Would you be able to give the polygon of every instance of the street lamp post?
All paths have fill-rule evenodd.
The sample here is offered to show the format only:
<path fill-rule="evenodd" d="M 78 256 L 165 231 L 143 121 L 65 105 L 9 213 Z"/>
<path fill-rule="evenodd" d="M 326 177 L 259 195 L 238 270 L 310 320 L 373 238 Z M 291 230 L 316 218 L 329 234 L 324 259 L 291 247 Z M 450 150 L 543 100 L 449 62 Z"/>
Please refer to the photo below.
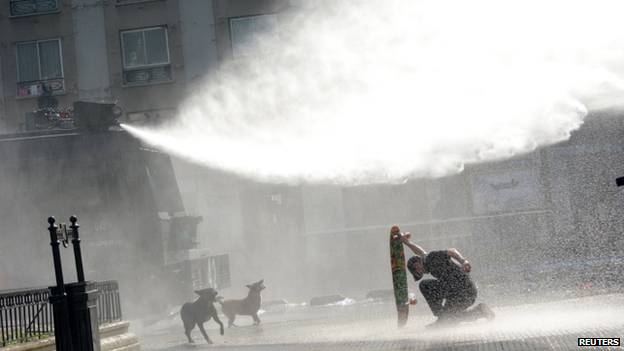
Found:
<path fill-rule="evenodd" d="M 54 305 L 55 321 L 56 328 L 61 328 L 61 340 L 56 340 L 57 351 L 100 351 L 99 322 L 97 311 L 97 298 L 98 292 L 94 282 L 85 281 L 77 220 L 76 216 L 71 216 L 69 229 L 63 224 L 59 227 L 55 225 L 55 217 L 48 218 L 55 270 L 57 286 L 51 288 L 52 292 L 50 300 Z M 77 283 L 64 284 L 59 248 L 61 242 L 66 249 L 70 238 L 72 239 L 78 279 Z M 66 338 L 72 342 L 68 345 Z M 56 331 L 54 336 L 58 338 Z"/>
<path fill-rule="evenodd" d="M 59 246 L 60 242 L 57 235 L 58 226 L 54 224 L 55 220 L 53 216 L 48 218 L 50 236 L 56 279 L 56 287 L 51 287 L 50 302 L 53 306 L 55 333 L 55 342 L 57 351 L 72 351 L 71 332 L 69 322 L 67 295 L 65 292 Z"/>

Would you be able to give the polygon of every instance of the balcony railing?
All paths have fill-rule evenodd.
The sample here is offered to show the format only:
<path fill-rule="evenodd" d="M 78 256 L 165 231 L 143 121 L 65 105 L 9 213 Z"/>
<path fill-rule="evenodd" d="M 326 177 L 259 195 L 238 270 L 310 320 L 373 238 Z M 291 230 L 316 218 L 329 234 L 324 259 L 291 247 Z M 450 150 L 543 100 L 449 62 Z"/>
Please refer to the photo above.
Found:
<path fill-rule="evenodd" d="M 11 15 L 13 16 L 33 14 L 49 12 L 56 11 L 58 10 L 57 0 L 10 0 L 11 10 Z"/>
<path fill-rule="evenodd" d="M 116 0 L 116 3 L 119 4 L 131 3 L 138 2 L 154 1 L 156 0 Z"/>
<path fill-rule="evenodd" d="M 50 89 L 53 94 L 56 93 L 64 92 L 64 80 L 61 76 L 61 78 L 57 78 L 42 80 L 19 82 L 17 83 L 18 95 L 19 97 L 36 96 L 40 96 L 43 92 L 43 85 Z"/>
<path fill-rule="evenodd" d="M 162 66 L 160 67 L 154 67 L 124 71 L 123 74 L 124 80 L 124 84 L 128 85 L 145 84 L 157 82 L 171 81 L 171 66 Z"/>

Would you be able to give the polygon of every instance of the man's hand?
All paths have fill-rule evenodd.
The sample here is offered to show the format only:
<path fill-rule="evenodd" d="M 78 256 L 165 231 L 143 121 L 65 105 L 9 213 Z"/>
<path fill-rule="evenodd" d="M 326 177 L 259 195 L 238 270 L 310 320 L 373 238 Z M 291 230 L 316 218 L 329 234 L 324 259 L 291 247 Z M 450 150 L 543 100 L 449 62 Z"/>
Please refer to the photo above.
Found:
<path fill-rule="evenodd" d="M 462 265 L 463 268 L 466 273 L 470 273 L 471 269 L 471 265 L 470 264 L 467 260 L 463 262 Z"/>
<path fill-rule="evenodd" d="M 452 248 L 451 249 L 447 249 L 446 252 L 447 256 L 453 258 L 458 261 L 466 273 L 470 273 L 471 269 L 471 266 L 469 262 L 465 259 L 462 256 L 456 249 Z"/>
<path fill-rule="evenodd" d="M 410 233 L 400 233 L 400 235 L 401 235 L 399 239 L 402 243 L 407 244 L 411 241 L 409 239 L 412 237 L 408 234 Z"/>

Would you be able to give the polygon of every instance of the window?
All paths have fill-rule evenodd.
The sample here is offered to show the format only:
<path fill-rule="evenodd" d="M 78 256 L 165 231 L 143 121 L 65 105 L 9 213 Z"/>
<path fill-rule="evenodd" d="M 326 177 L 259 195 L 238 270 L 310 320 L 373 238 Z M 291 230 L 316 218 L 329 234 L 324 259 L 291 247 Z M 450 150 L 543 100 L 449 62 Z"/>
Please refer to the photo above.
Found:
<path fill-rule="evenodd" d="M 49 89 L 52 93 L 64 91 L 64 87 L 61 52 L 60 39 L 24 43 L 15 44 L 17 73 L 18 96 L 39 95 L 43 93 L 44 87 Z"/>
<path fill-rule="evenodd" d="M 230 20 L 233 54 L 236 56 L 250 55 L 267 52 L 275 51 L 278 43 L 277 30 L 277 20 L 276 15 L 268 15 L 240 18 Z"/>
<path fill-rule="evenodd" d="M 14 16 L 32 14 L 50 12 L 58 10 L 57 0 L 10 0 L 11 11 L 11 15 Z"/>
<path fill-rule="evenodd" d="M 152 28 L 121 32 L 121 39 L 123 55 L 124 83 L 129 84 L 146 83 L 171 80 L 170 61 L 168 46 L 167 27 Z"/>

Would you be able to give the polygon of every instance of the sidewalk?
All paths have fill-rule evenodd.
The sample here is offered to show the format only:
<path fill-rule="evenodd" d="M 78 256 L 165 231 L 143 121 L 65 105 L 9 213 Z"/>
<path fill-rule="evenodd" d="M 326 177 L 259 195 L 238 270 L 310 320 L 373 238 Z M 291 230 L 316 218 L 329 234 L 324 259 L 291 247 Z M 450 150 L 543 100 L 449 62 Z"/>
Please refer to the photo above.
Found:
<path fill-rule="evenodd" d="M 253 327 L 250 316 L 237 316 L 238 328 L 226 328 L 224 336 L 219 335 L 216 322 L 209 321 L 204 324 L 214 344 L 208 346 L 197 328 L 192 332 L 198 346 L 189 346 L 184 335 L 181 321 L 176 317 L 147 328 L 133 330 L 139 337 L 143 351 L 162 350 L 186 350 L 192 348 L 208 348 L 216 350 L 433 350 L 437 351 L 464 350 L 474 351 L 489 350 L 624 350 L 624 347 L 578 347 L 578 338 L 624 338 L 624 294 L 610 294 L 555 301 L 493 307 L 497 316 L 494 322 L 479 321 L 452 328 L 430 330 L 423 327 L 435 320 L 425 306 L 420 305 L 413 309 L 407 325 L 399 329 L 396 325 L 396 313 L 392 302 L 357 303 L 346 306 L 318 307 L 300 306 L 281 311 L 269 311 L 261 315 L 262 323 Z M 227 326 L 227 319 L 223 319 Z"/>

